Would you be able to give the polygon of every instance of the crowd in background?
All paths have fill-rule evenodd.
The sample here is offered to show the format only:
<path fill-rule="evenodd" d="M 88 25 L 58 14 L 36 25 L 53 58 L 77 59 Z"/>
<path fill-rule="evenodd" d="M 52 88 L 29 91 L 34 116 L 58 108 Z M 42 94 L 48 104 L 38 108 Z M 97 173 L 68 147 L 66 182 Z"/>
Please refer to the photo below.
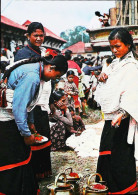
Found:
<path fill-rule="evenodd" d="M 55 151 L 72 149 L 66 146 L 66 140 L 73 132 L 77 137 L 86 129 L 82 119 L 89 117 L 87 111 L 88 106 L 94 109 L 101 109 L 104 113 L 105 124 L 102 133 L 97 166 L 97 172 L 101 173 L 109 188 L 109 192 L 128 192 L 136 188 L 137 184 L 136 179 L 136 168 L 135 159 L 137 159 L 138 152 L 136 146 L 138 138 L 136 129 L 138 128 L 137 100 L 138 96 L 137 84 L 138 80 L 137 74 L 138 70 L 137 62 L 135 58 L 135 48 L 132 37 L 126 29 L 122 28 L 115 29 L 110 33 L 109 40 L 112 52 L 114 56 L 97 57 L 85 58 L 83 56 L 73 57 L 71 50 L 67 50 L 64 55 L 58 53 L 54 50 L 45 48 L 41 46 L 44 40 L 44 29 L 41 23 L 33 22 L 28 27 L 27 34 L 28 44 L 15 54 L 4 48 L 1 53 L 1 75 L 7 73 L 8 81 L 7 88 L 1 86 L 0 91 L 0 129 L 0 153 L 2 157 L 0 163 L 0 193 L 9 194 L 30 194 L 34 195 L 39 194 L 38 180 L 52 176 L 50 152 Z M 45 142 L 37 142 L 35 138 L 46 138 Z M 4 67 L 8 67 L 7 71 Z"/>
<path fill-rule="evenodd" d="M 78 57 L 73 57 L 73 54 L 71 50 L 66 50 L 66 51 L 64 55 L 68 62 L 68 72 L 60 78 L 55 81 L 52 82 L 52 90 L 59 90 L 63 91 L 65 96 L 66 96 L 66 100 L 67 108 L 75 114 L 72 115 L 77 117 L 77 119 L 73 119 L 76 117 L 72 117 L 74 122 L 74 128 L 73 126 L 69 128 L 67 126 L 68 131 L 65 133 L 69 135 L 64 138 L 64 142 L 71 133 L 76 133 L 76 135 L 81 134 L 80 130 L 81 130 L 83 126 L 83 131 L 85 128 L 85 126 L 83 122 L 83 118 L 87 118 L 89 117 L 88 112 L 87 113 L 88 108 L 96 109 L 100 109 L 100 105 L 94 100 L 94 96 L 96 91 L 96 88 L 99 82 L 98 79 L 99 74 L 101 73 L 102 69 L 106 69 L 107 66 L 112 62 L 113 58 L 112 56 L 108 56 L 100 57 L 97 54 L 97 57 L 93 56 L 94 57 L 83 57 L 83 55 L 79 55 Z M 6 66 L 13 63 L 16 59 L 16 53 L 13 53 L 9 50 L 5 48 L 4 47 L 1 51 L 1 77 L 4 72 Z M 46 55 L 53 57 L 57 56 L 58 54 L 56 50 L 48 49 L 45 50 Z M 76 126 L 75 121 L 79 120 L 77 127 Z M 50 122 L 51 125 L 55 123 Z M 22 48 L 18 48 L 19 51 Z M 51 120 L 51 115 L 50 118 Z"/>

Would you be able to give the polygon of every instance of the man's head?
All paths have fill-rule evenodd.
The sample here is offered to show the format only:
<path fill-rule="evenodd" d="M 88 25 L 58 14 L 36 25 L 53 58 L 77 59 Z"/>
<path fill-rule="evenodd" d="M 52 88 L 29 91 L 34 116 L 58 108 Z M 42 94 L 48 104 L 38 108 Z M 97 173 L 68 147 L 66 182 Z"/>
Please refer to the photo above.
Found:
<path fill-rule="evenodd" d="M 42 24 L 38 22 L 32 22 L 28 27 L 26 35 L 31 44 L 37 47 L 41 46 L 44 40 L 45 32 L 44 33 L 44 28 Z"/>

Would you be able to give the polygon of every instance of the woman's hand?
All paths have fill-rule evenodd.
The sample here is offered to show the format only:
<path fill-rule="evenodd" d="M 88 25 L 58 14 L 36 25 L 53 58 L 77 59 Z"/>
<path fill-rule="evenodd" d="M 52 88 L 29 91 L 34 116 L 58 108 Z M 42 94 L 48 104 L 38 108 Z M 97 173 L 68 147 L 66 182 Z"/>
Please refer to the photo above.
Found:
<path fill-rule="evenodd" d="M 98 77 L 98 81 L 103 82 L 107 82 L 105 81 L 109 78 L 108 77 L 105 73 L 101 73 Z"/>
<path fill-rule="evenodd" d="M 119 127 L 120 126 L 123 115 L 124 114 L 119 113 L 121 114 L 119 114 L 112 120 L 111 125 L 114 126 Z"/>
<path fill-rule="evenodd" d="M 37 133 L 36 129 L 34 124 L 29 122 L 28 125 L 31 132 L 32 133 Z"/>
<path fill-rule="evenodd" d="M 26 145 L 33 145 L 35 142 L 36 144 L 35 137 L 34 135 L 29 135 L 31 136 L 24 136 L 24 141 Z"/>

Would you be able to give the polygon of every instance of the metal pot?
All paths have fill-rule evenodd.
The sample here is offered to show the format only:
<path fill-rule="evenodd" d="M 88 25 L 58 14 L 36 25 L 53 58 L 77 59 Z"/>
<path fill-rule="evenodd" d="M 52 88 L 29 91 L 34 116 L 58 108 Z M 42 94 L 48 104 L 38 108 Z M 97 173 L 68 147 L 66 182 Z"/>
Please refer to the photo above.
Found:
<path fill-rule="evenodd" d="M 82 177 L 79 173 L 78 176 L 80 177 L 70 176 L 71 172 L 72 174 L 73 172 L 71 167 L 68 168 L 67 167 L 64 171 L 64 172 L 66 175 L 66 177 L 67 183 L 72 184 L 74 187 L 74 191 L 75 195 L 80 195 L 80 185 L 79 184 L 81 176 Z M 60 181 L 64 182 L 64 179 L 62 175 L 59 179 Z"/>
<path fill-rule="evenodd" d="M 75 195 L 74 192 L 74 186 L 72 184 L 68 184 L 65 182 L 67 182 L 65 173 L 60 173 L 56 176 L 55 181 L 55 183 L 51 183 L 50 185 L 47 185 L 47 188 L 49 192 L 49 195 Z M 62 176 L 64 177 L 64 183 L 59 183 L 58 180 L 59 182 L 59 177 Z"/>
<path fill-rule="evenodd" d="M 72 168 L 68 167 L 70 168 L 66 168 L 64 171 L 65 175 L 66 173 L 67 182 L 74 185 L 74 189 L 75 195 L 80 195 L 80 185 L 79 184 L 81 176 L 78 174 L 79 177 L 74 177 L 72 176 L 71 178 L 70 174 L 74 172 L 73 171 Z M 69 171 L 71 172 L 68 172 Z"/>
<path fill-rule="evenodd" d="M 86 195 L 98 195 L 96 194 L 101 195 L 105 195 L 107 194 L 108 188 L 105 184 L 106 182 L 102 180 L 102 176 L 98 173 L 94 174 L 91 174 L 88 179 L 87 184 L 88 185 L 84 185 L 83 188 L 83 193 L 81 194 Z M 100 180 L 99 183 L 94 182 L 90 182 L 90 181 L 93 176 L 97 176 L 95 175 L 99 176 Z M 100 185 L 104 187 L 104 189 L 98 189 L 93 187 L 97 185 L 98 184 L 102 184 Z"/>

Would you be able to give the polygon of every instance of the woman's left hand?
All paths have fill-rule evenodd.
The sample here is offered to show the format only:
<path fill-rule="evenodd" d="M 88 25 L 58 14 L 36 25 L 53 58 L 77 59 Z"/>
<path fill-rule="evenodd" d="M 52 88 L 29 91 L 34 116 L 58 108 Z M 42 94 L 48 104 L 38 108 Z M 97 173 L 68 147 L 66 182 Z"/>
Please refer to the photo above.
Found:
<path fill-rule="evenodd" d="M 119 113 L 121 114 L 119 114 L 112 120 L 111 125 L 114 126 L 118 126 L 119 127 L 120 126 L 123 115 L 124 114 Z"/>

